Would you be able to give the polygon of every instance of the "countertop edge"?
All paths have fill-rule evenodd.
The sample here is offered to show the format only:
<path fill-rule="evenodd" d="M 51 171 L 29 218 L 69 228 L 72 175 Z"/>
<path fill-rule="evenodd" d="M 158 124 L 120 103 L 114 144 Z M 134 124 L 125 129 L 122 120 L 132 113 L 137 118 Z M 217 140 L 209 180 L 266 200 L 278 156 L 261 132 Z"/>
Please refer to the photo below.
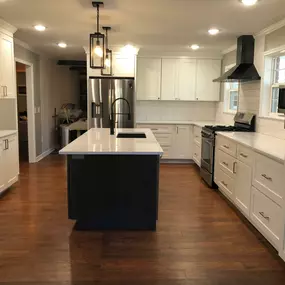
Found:
<path fill-rule="evenodd" d="M 16 130 L 0 130 L 0 138 L 1 138 L 12 135 L 18 133 L 18 131 Z M 4 134 L 1 134 L 1 132 L 4 132 Z"/>
<path fill-rule="evenodd" d="M 230 137 L 226 135 L 226 132 L 217 132 L 217 134 L 222 136 L 230 140 L 242 145 L 251 149 L 256 152 L 265 156 L 279 163 L 284 164 L 285 162 L 285 156 L 283 159 L 279 157 L 273 155 L 260 149 L 254 147 L 243 142 Z M 270 137 L 272 138 L 273 137 L 269 136 Z M 278 139 L 277 137 L 276 139 Z"/>

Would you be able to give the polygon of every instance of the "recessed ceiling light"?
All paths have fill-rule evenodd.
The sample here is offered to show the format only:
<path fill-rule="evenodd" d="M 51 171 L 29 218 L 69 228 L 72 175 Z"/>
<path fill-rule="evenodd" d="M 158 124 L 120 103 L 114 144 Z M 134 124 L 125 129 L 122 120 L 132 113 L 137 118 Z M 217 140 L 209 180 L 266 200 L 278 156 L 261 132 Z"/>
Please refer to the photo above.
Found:
<path fill-rule="evenodd" d="M 251 6 L 255 5 L 258 1 L 259 0 L 241 0 L 242 3 L 246 6 Z"/>
<path fill-rule="evenodd" d="M 46 29 L 46 27 L 42 25 L 37 25 L 33 27 L 38 31 L 45 31 Z"/>
<path fill-rule="evenodd" d="M 190 46 L 192 50 L 197 50 L 201 47 L 199 45 L 195 44 L 194 44 Z"/>
<path fill-rule="evenodd" d="M 220 32 L 219 29 L 216 28 L 212 28 L 208 30 L 208 33 L 211 35 L 216 35 Z"/>
<path fill-rule="evenodd" d="M 67 46 L 67 44 L 63 42 L 59 42 L 61 43 L 58 43 L 58 46 L 61 48 L 66 48 Z"/>

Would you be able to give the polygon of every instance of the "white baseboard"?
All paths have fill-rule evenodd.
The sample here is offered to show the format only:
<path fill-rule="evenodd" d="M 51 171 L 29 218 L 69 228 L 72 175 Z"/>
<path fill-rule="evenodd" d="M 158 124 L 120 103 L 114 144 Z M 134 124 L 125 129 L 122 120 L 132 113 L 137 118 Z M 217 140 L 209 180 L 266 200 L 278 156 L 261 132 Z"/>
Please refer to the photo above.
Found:
<path fill-rule="evenodd" d="M 36 162 L 38 162 L 50 154 L 54 151 L 54 148 L 50 148 L 52 149 L 49 149 L 38 156 L 36 158 Z"/>

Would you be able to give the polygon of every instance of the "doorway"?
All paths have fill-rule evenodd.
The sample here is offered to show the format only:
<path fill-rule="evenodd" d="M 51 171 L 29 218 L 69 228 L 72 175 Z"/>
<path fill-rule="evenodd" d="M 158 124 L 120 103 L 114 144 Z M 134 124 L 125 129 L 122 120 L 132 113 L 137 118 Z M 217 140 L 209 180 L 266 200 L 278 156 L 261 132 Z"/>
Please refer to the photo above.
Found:
<path fill-rule="evenodd" d="M 35 132 L 34 104 L 33 65 L 29 63 L 19 59 L 15 59 L 16 81 L 17 105 L 18 118 L 18 122 L 19 156 L 20 162 L 27 162 L 32 163 L 36 162 Z"/>

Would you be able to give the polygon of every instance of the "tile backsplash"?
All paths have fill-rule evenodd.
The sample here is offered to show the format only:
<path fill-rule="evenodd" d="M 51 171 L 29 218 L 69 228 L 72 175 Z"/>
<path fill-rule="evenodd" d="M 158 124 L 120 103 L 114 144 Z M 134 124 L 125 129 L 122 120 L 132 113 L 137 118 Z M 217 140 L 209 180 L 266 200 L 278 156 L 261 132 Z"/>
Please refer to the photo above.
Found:
<path fill-rule="evenodd" d="M 158 101 L 160 102 L 152 101 L 137 101 L 136 108 L 136 121 L 182 121 L 186 120 L 207 121 L 214 121 L 216 113 L 216 102 L 182 102 Z"/>

